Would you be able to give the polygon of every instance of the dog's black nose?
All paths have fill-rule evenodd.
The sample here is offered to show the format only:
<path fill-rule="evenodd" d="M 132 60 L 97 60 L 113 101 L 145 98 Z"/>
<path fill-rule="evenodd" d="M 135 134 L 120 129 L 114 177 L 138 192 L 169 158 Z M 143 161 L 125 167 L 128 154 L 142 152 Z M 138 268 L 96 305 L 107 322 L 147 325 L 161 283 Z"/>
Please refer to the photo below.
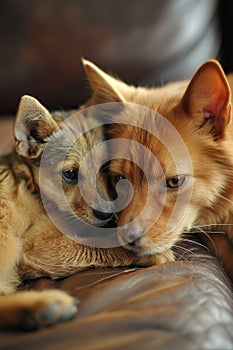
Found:
<path fill-rule="evenodd" d="M 108 212 L 104 212 L 97 210 L 93 209 L 93 213 L 95 217 L 101 220 L 106 220 L 111 218 L 113 214 Z"/>
<path fill-rule="evenodd" d="M 125 225 L 121 227 L 119 231 L 120 238 L 124 244 L 128 244 L 131 246 L 133 246 L 137 244 L 144 233 L 144 232 L 140 227 L 136 227 Z"/>

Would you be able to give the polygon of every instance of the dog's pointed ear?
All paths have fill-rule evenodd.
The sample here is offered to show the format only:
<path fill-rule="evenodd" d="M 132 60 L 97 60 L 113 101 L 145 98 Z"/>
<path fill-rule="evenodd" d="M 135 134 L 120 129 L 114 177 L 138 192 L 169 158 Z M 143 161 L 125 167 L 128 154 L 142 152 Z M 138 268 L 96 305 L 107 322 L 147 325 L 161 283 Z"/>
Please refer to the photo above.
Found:
<path fill-rule="evenodd" d="M 199 129 L 205 128 L 205 131 L 213 134 L 215 139 L 222 139 L 226 125 L 230 123 L 231 119 L 231 93 L 230 88 L 223 70 L 220 65 L 216 60 L 209 60 L 202 65 L 194 75 L 190 82 L 181 102 L 182 107 L 186 114 L 194 118 L 194 122 Z"/>
<path fill-rule="evenodd" d="M 90 84 L 93 91 L 93 95 L 91 101 L 92 104 L 96 104 L 108 102 L 127 102 L 131 93 L 134 88 L 124 83 L 119 80 L 114 78 L 103 71 L 94 64 L 87 60 L 82 58 L 82 63 L 88 80 Z"/>
<path fill-rule="evenodd" d="M 31 158 L 37 158 L 42 151 L 46 142 L 51 134 L 58 128 L 57 124 L 48 111 L 41 103 L 34 98 L 25 94 L 21 99 L 19 105 L 14 124 L 14 134 L 16 145 L 16 150 L 18 154 L 24 157 Z"/>

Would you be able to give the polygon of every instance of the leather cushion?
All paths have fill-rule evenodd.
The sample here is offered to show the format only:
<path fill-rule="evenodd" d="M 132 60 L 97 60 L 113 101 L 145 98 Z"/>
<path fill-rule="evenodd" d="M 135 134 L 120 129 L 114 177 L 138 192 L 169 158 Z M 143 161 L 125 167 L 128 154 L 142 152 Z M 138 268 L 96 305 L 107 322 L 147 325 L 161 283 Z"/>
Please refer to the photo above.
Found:
<path fill-rule="evenodd" d="M 24 288 L 29 289 L 60 288 L 79 298 L 81 301 L 78 315 L 74 320 L 47 329 L 43 329 L 33 333 L 3 332 L 0 336 L 0 347 L 7 349 L 110 349 L 200 349 L 231 349 L 233 345 L 233 310 L 231 285 L 217 260 L 212 256 L 194 240 L 182 246 L 181 250 L 177 252 L 177 261 L 163 265 L 144 268 L 100 268 L 83 271 L 59 281 L 53 281 L 44 278 L 27 284 Z"/>

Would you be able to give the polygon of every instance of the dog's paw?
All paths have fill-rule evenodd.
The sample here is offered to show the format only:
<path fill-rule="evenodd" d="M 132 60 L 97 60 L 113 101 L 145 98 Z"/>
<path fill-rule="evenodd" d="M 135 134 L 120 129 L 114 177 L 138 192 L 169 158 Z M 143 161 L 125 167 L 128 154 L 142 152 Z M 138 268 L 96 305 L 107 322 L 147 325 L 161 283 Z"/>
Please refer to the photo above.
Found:
<path fill-rule="evenodd" d="M 43 291 L 30 291 L 20 292 L 9 295 L 1 296 L 0 299 L 0 312 L 3 317 L 2 321 L 0 323 L 3 327 L 15 327 L 27 330 L 34 330 L 40 328 L 49 326 L 72 319 L 76 314 L 78 301 L 65 292 L 58 290 L 45 290 Z"/>

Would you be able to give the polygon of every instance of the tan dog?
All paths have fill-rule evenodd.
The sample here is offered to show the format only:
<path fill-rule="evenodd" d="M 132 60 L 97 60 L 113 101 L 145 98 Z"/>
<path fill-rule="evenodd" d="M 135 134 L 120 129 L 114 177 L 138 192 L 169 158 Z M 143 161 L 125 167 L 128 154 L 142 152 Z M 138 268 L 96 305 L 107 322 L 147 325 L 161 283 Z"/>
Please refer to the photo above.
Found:
<path fill-rule="evenodd" d="M 132 199 L 128 205 L 121 211 L 118 224 L 120 240 L 127 250 L 142 256 L 158 253 L 167 260 L 173 260 L 173 253 L 171 249 L 181 238 L 183 233 L 189 231 L 226 232 L 231 241 L 233 234 L 233 135 L 231 105 L 231 88 L 233 81 L 232 76 L 226 77 L 219 63 L 213 59 L 203 64 L 190 81 L 184 81 L 157 88 L 147 88 L 130 86 L 110 76 L 88 61 L 84 61 L 85 69 L 93 91 L 93 95 L 87 105 L 111 102 L 138 104 L 138 117 L 136 109 L 130 114 L 130 107 L 122 107 L 120 118 L 116 119 L 112 118 L 112 128 L 108 128 L 107 137 L 119 140 L 112 148 L 113 159 L 110 164 L 110 172 L 115 186 L 122 179 L 128 179 L 134 187 L 134 193 Z M 225 246 L 220 240 L 216 240 L 215 252 L 223 261 L 232 278 L 233 276 L 232 249 L 230 244 L 224 252 Z M 161 122 L 156 112 L 163 116 L 180 136 L 185 145 L 182 151 L 175 142 L 174 135 L 164 126 L 159 127 Z M 141 156 L 138 144 L 143 145 L 151 151 L 151 155 L 146 154 Z M 149 175 L 149 180 L 137 164 L 138 160 Z M 159 130 L 158 135 L 162 135 L 163 142 L 152 133 L 154 129 Z M 150 193 L 150 203 L 139 219 L 140 214 L 146 205 Z M 142 107 L 148 108 L 154 112 L 142 113 Z M 125 139 L 136 142 L 127 146 Z M 178 209 L 172 217 L 173 210 L 178 202 Z M 139 125 L 130 125 L 135 119 Z M 126 159 L 130 152 L 131 160 Z M 140 126 L 147 126 L 147 131 Z M 128 125 L 124 124 L 124 120 L 128 121 Z M 156 156 L 157 162 L 152 161 Z M 179 219 L 179 212 L 183 213 Z"/>
<path fill-rule="evenodd" d="M 16 150 L 11 154 L 1 158 L 0 165 L 0 189 L 1 195 L 0 206 L 1 210 L 0 231 L 0 306 L 0 327 L 20 327 L 26 329 L 34 329 L 70 319 L 77 313 L 77 301 L 63 291 L 53 290 L 40 292 L 34 291 L 14 292 L 16 288 L 24 278 L 33 278 L 43 276 L 48 276 L 52 278 L 63 277 L 76 272 L 81 269 L 96 266 L 113 266 L 149 263 L 148 259 L 140 259 L 134 254 L 130 254 L 122 248 L 107 249 L 93 248 L 65 236 L 47 215 L 44 205 L 51 211 L 57 212 L 65 220 L 74 220 L 75 216 L 68 213 L 66 218 L 66 208 L 60 198 L 60 192 L 64 193 L 65 199 L 70 207 L 72 213 L 77 214 L 79 218 L 91 225 L 98 227 L 104 225 L 110 220 L 112 215 L 109 208 L 95 206 L 95 210 L 90 206 L 96 204 L 93 193 L 94 183 L 89 184 L 88 195 L 91 205 L 87 205 L 80 194 L 79 183 L 83 183 L 84 189 L 86 180 L 78 171 L 83 158 L 89 150 L 103 140 L 102 129 L 97 127 L 91 131 L 85 131 L 92 127 L 92 121 L 80 115 L 76 119 L 75 126 L 62 123 L 67 113 L 55 113 L 51 115 L 34 97 L 25 96 L 21 99 L 14 126 L 14 131 Z M 104 175 L 97 172 L 98 189 L 104 199 L 108 199 Z M 86 174 L 90 173 L 98 160 L 104 155 L 96 151 L 86 165 Z M 40 178 L 41 170 L 45 177 Z M 79 231 L 79 226 L 75 226 L 75 230 Z M 150 263 L 156 263 L 156 257 Z M 49 154 L 46 150 L 51 145 Z M 42 204 L 42 193 L 45 197 Z"/>

